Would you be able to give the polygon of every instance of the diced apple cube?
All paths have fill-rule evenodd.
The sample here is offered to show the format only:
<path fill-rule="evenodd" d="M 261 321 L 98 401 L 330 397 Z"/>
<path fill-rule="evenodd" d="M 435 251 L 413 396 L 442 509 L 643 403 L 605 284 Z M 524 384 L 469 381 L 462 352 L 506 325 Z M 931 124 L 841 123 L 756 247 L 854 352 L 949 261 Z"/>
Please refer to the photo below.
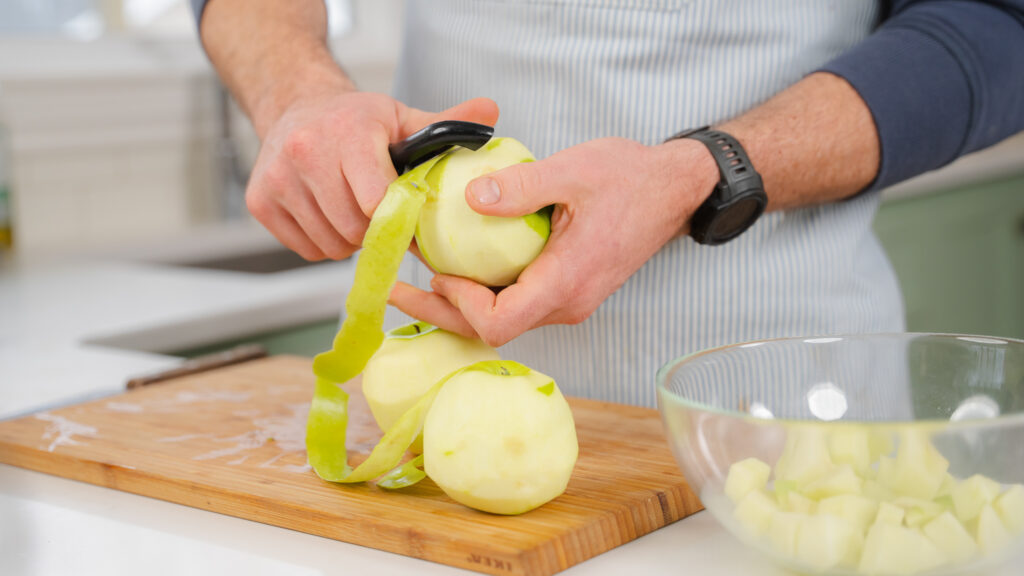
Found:
<path fill-rule="evenodd" d="M 864 476 L 870 468 L 871 456 L 869 446 L 869 434 L 862 426 L 847 426 L 837 428 L 830 433 L 828 440 L 829 454 L 834 464 L 848 464 L 859 476 Z"/>
<path fill-rule="evenodd" d="M 919 527 L 935 518 L 949 509 L 943 504 L 933 501 L 904 496 L 893 499 L 892 504 L 903 508 L 905 511 L 904 523 L 910 527 Z"/>
<path fill-rule="evenodd" d="M 844 518 L 859 529 L 861 533 L 865 532 L 878 514 L 879 504 L 875 501 L 861 495 L 849 494 L 843 494 L 823 499 L 817 504 L 817 514 L 828 514 Z M 900 510 L 900 518 L 902 518 L 902 510 Z"/>
<path fill-rule="evenodd" d="M 878 466 L 876 478 L 877 483 L 885 488 L 890 494 L 896 494 L 891 485 L 897 480 L 898 468 L 895 457 L 883 456 L 878 461 Z"/>
<path fill-rule="evenodd" d="M 993 507 L 998 514 L 1004 525 L 1011 533 L 1016 534 L 1024 532 L 1024 485 L 1018 484 L 1014 484 L 994 501 Z"/>
<path fill-rule="evenodd" d="M 835 467 L 824 476 L 806 486 L 801 492 L 812 499 L 820 499 L 841 494 L 860 494 L 862 489 L 863 481 L 847 463 Z"/>
<path fill-rule="evenodd" d="M 934 568 L 946 562 L 943 552 L 918 530 L 890 524 L 876 522 L 867 533 L 859 565 L 860 572 L 871 575 L 907 575 Z"/>
<path fill-rule="evenodd" d="M 938 496 L 932 501 L 941 505 L 949 510 L 954 510 L 954 507 L 951 495 L 945 495 L 941 496 Z"/>
<path fill-rule="evenodd" d="M 820 426 L 793 426 L 788 429 L 786 443 L 781 456 L 775 467 L 775 476 L 777 480 L 794 482 L 799 486 L 807 485 L 825 475 L 832 469 L 833 465 L 828 451 L 826 435 Z"/>
<path fill-rule="evenodd" d="M 817 503 L 813 500 L 796 491 L 789 491 L 785 496 L 782 504 L 783 510 L 808 514 L 814 513 L 816 509 Z"/>
<path fill-rule="evenodd" d="M 797 539 L 797 559 L 810 567 L 821 570 L 844 564 L 852 566 L 856 564 L 863 544 L 863 534 L 859 529 L 846 519 L 836 516 L 827 514 L 807 517 L 800 526 Z"/>
<path fill-rule="evenodd" d="M 962 522 L 968 522 L 977 517 L 983 507 L 993 502 L 1001 490 L 1000 484 L 994 480 L 981 475 L 976 474 L 957 484 L 950 494 L 957 518 Z"/>
<path fill-rule="evenodd" d="M 726 495 L 734 502 L 739 502 L 748 492 L 765 488 L 772 469 L 767 463 L 755 458 L 748 458 L 731 465 L 726 480 L 724 490 Z"/>
<path fill-rule="evenodd" d="M 885 501 L 878 503 L 878 511 L 875 519 L 875 523 L 883 523 L 898 526 L 902 525 L 905 514 L 905 509 Z"/>
<path fill-rule="evenodd" d="M 988 555 L 1000 552 L 1011 543 L 1012 537 L 1000 519 L 998 515 L 990 505 L 984 505 L 977 517 L 976 539 L 978 546 L 982 553 Z"/>
<path fill-rule="evenodd" d="M 968 560 L 977 553 L 978 547 L 968 532 L 950 511 L 945 511 L 922 527 L 922 531 L 946 556 L 951 562 L 958 563 Z"/>
<path fill-rule="evenodd" d="M 880 457 L 890 455 L 896 447 L 891 429 L 873 429 L 869 431 L 868 440 L 869 450 L 870 456 L 869 460 L 872 462 L 877 461 Z"/>
<path fill-rule="evenodd" d="M 879 460 L 878 481 L 898 494 L 928 500 L 934 499 L 944 479 L 949 463 L 934 447 L 926 433 L 919 430 L 907 430 L 900 435 L 901 441 L 895 460 L 885 457 Z"/>
<path fill-rule="evenodd" d="M 779 505 L 785 507 L 788 502 L 788 496 L 790 493 L 799 491 L 799 486 L 795 481 L 789 480 L 775 480 L 772 487 L 777 501 Z"/>
<path fill-rule="evenodd" d="M 879 502 L 883 502 L 890 501 L 896 497 L 896 494 L 890 489 L 875 480 L 865 480 L 862 490 L 862 494 L 866 497 Z"/>
<path fill-rule="evenodd" d="M 936 498 L 950 496 L 954 488 L 957 486 L 958 482 L 952 475 L 947 472 L 936 494 Z"/>
<path fill-rule="evenodd" d="M 804 520 L 811 516 L 799 513 L 778 511 L 772 516 L 767 533 L 768 540 L 771 545 L 782 557 L 791 559 L 796 557 L 799 532 Z"/>
<path fill-rule="evenodd" d="M 739 523 L 752 535 L 759 536 L 767 529 L 773 515 L 778 509 L 776 502 L 764 490 L 752 490 L 740 499 L 736 506 L 734 514 Z"/>

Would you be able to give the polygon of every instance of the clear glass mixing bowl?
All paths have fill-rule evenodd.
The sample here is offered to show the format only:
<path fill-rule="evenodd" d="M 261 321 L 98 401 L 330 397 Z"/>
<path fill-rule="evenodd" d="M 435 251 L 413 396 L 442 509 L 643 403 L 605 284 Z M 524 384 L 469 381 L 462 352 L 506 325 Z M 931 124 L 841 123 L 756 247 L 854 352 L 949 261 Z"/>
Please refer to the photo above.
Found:
<path fill-rule="evenodd" d="M 756 341 L 704 351 L 671 361 L 657 375 L 659 405 L 673 452 L 688 481 L 717 520 L 738 538 L 789 567 L 805 573 L 848 574 L 935 574 L 972 573 L 1012 558 L 1024 562 L 1024 406 L 1024 342 L 1005 338 L 930 334 L 883 334 Z"/>

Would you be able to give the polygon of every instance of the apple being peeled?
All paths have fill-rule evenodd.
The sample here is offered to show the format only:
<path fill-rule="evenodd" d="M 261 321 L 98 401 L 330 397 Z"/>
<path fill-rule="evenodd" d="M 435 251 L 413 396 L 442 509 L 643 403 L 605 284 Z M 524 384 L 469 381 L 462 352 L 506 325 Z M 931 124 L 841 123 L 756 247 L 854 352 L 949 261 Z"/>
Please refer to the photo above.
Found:
<path fill-rule="evenodd" d="M 533 156 L 523 144 L 511 138 L 494 138 L 480 150 L 459 149 L 446 155 L 431 168 L 425 178 L 428 186 L 427 198 L 420 214 L 415 235 L 418 248 L 426 261 L 437 272 L 469 278 L 487 286 L 506 286 L 514 282 L 525 267 L 536 258 L 544 246 L 550 233 L 550 211 L 546 209 L 526 216 L 510 218 L 482 215 L 474 211 L 465 200 L 466 185 L 473 179 L 515 164 L 533 161 Z"/>
<path fill-rule="evenodd" d="M 564 492 L 578 456 L 578 445 L 573 417 L 567 402 L 552 379 L 521 364 L 509 361 L 485 361 L 473 365 L 452 376 L 439 392 L 426 418 L 423 430 L 425 472 L 451 498 L 472 508 L 499 514 L 519 514 L 541 506 Z"/>
<path fill-rule="evenodd" d="M 381 429 L 386 432 L 424 393 L 445 376 L 461 368 L 481 361 L 501 359 L 496 350 L 479 340 L 469 339 L 446 331 L 424 322 L 414 322 L 388 332 L 381 346 L 367 363 L 363 372 L 362 389 L 374 417 Z M 410 449 L 414 453 L 422 452 L 422 437 L 417 437 Z"/>

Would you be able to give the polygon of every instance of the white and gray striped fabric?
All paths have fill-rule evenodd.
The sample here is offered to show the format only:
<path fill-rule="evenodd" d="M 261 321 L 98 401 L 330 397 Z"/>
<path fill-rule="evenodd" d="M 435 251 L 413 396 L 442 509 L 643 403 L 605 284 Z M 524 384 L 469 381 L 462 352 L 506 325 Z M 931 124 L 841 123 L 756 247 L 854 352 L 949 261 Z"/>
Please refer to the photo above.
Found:
<path fill-rule="evenodd" d="M 396 96 L 412 106 L 437 111 L 477 95 L 495 99 L 503 111 L 496 133 L 521 139 L 539 158 L 594 138 L 619 135 L 653 145 L 676 131 L 729 118 L 770 97 L 864 38 L 876 23 L 879 9 L 876 0 L 407 0 L 404 46 L 396 83 Z M 846 202 L 766 215 L 742 237 L 721 247 L 703 247 L 684 237 L 668 244 L 582 324 L 550 326 L 531 331 L 502 348 L 501 353 L 554 377 L 566 394 L 639 405 L 655 406 L 655 375 L 658 368 L 677 356 L 714 346 L 769 337 L 893 331 L 903 330 L 903 308 L 896 279 L 870 226 L 880 198 L 872 192 Z M 425 288 L 431 272 L 409 261 L 403 266 L 403 279 Z M 395 313 L 388 323 L 401 321 Z"/>

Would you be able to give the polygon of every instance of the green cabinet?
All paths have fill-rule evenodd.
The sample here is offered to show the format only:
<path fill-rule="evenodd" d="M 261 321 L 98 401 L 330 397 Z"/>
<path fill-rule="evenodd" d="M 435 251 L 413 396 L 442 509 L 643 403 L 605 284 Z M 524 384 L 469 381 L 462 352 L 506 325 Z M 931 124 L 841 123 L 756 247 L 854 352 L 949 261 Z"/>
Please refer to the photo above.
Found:
<path fill-rule="evenodd" d="M 901 285 L 906 306 L 908 331 L 965 333 L 1024 338 L 1024 174 L 1012 178 L 884 202 L 875 220 L 875 229 L 891 260 Z"/>

